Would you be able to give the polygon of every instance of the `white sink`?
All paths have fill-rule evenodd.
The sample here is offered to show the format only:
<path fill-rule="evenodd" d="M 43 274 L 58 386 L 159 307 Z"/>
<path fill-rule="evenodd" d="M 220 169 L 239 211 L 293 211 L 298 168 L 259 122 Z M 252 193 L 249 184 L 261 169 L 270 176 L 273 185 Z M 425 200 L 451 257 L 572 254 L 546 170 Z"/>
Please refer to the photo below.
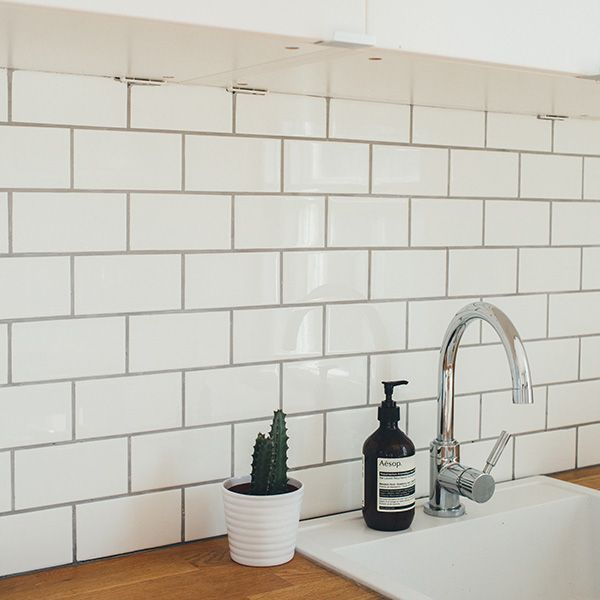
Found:
<path fill-rule="evenodd" d="M 301 524 L 297 546 L 300 553 L 390 598 L 408 600 L 599 600 L 600 593 L 600 492 L 545 477 L 536 477 L 498 485 L 495 496 L 483 506 L 462 498 L 467 510 L 466 516 L 454 519 L 441 519 L 425 515 L 420 501 L 412 527 L 405 532 L 387 533 L 369 530 L 364 523 L 360 511 L 311 520 Z"/>

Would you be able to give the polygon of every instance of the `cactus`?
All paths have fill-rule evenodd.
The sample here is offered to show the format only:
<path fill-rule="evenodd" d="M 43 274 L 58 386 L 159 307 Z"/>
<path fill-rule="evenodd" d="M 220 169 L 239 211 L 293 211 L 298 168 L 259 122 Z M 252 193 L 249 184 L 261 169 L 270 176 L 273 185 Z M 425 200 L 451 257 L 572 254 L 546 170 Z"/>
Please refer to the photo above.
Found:
<path fill-rule="evenodd" d="M 274 413 L 269 435 L 258 434 L 254 447 L 252 465 L 250 493 L 254 495 L 275 495 L 287 492 L 287 443 L 288 439 L 284 412 L 278 409 Z"/>

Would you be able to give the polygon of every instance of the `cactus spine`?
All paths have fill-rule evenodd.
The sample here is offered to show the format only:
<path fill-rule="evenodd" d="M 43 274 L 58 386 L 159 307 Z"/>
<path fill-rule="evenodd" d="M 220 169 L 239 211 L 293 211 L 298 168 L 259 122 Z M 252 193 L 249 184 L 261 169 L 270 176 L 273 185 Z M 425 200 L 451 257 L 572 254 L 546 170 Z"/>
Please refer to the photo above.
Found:
<path fill-rule="evenodd" d="M 250 493 L 254 495 L 275 495 L 287 492 L 287 461 L 288 439 L 284 412 L 278 409 L 274 413 L 269 435 L 258 434 L 254 447 L 252 465 Z"/>

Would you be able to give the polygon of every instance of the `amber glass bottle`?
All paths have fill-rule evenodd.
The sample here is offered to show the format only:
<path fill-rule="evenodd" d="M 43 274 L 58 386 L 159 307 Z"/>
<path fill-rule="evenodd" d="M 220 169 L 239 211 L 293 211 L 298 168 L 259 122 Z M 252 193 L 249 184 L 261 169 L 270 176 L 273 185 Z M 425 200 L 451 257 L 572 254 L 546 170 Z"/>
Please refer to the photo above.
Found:
<path fill-rule="evenodd" d="M 379 427 L 365 442 L 363 446 L 363 514 L 366 524 L 373 529 L 387 531 L 395 531 L 407 529 L 413 521 L 415 510 L 415 448 L 412 442 L 398 427 L 400 412 L 392 397 L 394 387 L 409 383 L 405 380 L 400 381 L 383 382 L 386 397 L 378 410 Z"/>

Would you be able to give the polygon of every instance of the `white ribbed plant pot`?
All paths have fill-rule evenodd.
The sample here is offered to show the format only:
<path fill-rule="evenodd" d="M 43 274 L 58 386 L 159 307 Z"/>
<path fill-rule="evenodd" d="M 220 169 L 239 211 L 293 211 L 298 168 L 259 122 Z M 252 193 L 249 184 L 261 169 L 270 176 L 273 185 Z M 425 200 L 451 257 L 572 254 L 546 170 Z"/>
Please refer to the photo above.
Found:
<path fill-rule="evenodd" d="M 250 482 L 250 476 L 227 479 L 223 484 L 224 507 L 231 560 L 241 564 L 255 567 L 279 565 L 290 561 L 294 555 L 300 512 L 304 489 L 301 482 L 290 478 L 287 483 L 298 489 L 288 493 L 269 496 L 248 495 L 230 491 L 233 486 Z"/>

